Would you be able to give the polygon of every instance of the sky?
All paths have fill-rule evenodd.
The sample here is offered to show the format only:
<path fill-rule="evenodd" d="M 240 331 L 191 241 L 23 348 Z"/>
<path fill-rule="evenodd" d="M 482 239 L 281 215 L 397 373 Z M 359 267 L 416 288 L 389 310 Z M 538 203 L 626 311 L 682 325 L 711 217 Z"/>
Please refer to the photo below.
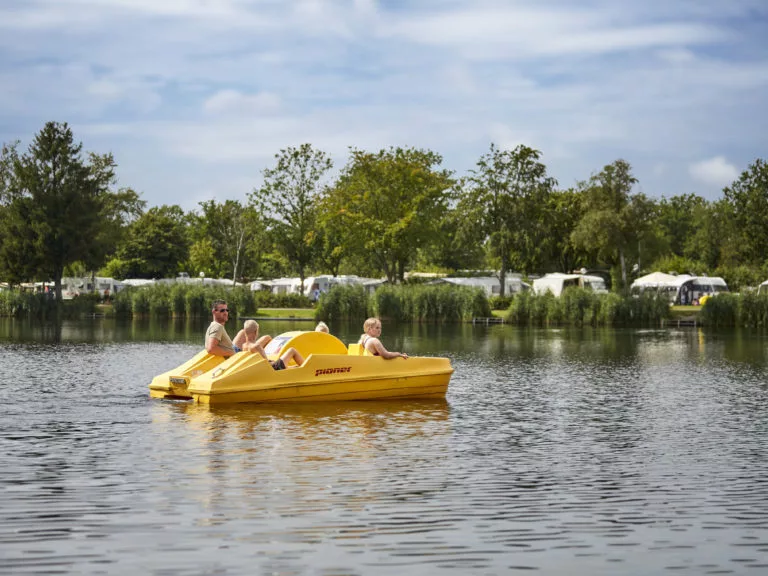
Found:
<path fill-rule="evenodd" d="M 47 121 L 68 122 L 86 150 L 113 153 L 118 164 L 119 185 L 134 188 L 150 206 L 175 203 L 190 211 L 208 199 L 245 201 L 281 149 L 307 142 L 333 156 L 336 172 L 347 163 L 350 147 L 374 152 L 394 145 L 427 148 L 443 155 L 443 167 L 464 176 L 493 143 L 504 149 L 523 144 L 536 148 L 561 187 L 571 187 L 620 157 L 630 162 L 639 181 L 637 190 L 656 198 L 692 193 L 714 200 L 753 160 L 768 157 L 768 3 L 764 0 L 580 0 L 296 0 L 1 0 L 0 5 L 0 142 L 21 141 L 24 148 Z"/>

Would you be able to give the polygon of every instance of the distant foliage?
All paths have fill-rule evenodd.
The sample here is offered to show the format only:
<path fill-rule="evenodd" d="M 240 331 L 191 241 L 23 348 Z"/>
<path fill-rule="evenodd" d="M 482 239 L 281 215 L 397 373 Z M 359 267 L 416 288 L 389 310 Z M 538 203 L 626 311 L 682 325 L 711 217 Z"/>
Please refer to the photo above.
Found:
<path fill-rule="evenodd" d="M 369 299 L 363 286 L 357 285 L 341 285 L 335 287 L 327 293 L 321 296 L 315 314 L 316 319 L 333 322 L 341 320 L 351 320 L 362 321 L 370 315 L 369 306 Z"/>
<path fill-rule="evenodd" d="M 256 300 L 252 291 L 246 287 L 240 286 L 233 288 L 176 283 L 178 284 L 158 284 L 137 288 L 129 287 L 115 294 L 113 300 L 113 309 L 116 316 L 149 315 L 156 317 L 184 316 L 189 317 L 205 317 L 211 315 L 211 303 L 217 299 L 226 300 L 232 317 L 257 314 Z"/>
<path fill-rule="evenodd" d="M 507 321 L 512 324 L 527 326 L 549 326 L 560 325 L 583 326 L 635 326 L 658 325 L 669 316 L 669 303 L 665 298 L 650 294 L 645 294 L 639 297 L 623 297 L 615 293 L 599 294 L 587 289 L 574 287 L 566 289 L 559 299 L 550 292 L 539 296 L 531 291 L 516 294 L 507 312 Z"/>
<path fill-rule="evenodd" d="M 425 322 L 459 322 L 469 320 L 474 317 L 486 317 L 491 315 L 490 305 L 484 292 L 478 288 L 470 288 L 441 285 L 407 285 L 403 286 L 382 286 L 371 297 L 373 314 L 379 317 L 400 321 Z"/>
<path fill-rule="evenodd" d="M 493 296 L 489 298 L 489 303 L 492 310 L 507 310 L 511 304 L 513 297 L 512 295 L 503 297 L 499 296 Z"/>
<path fill-rule="evenodd" d="M 36 293 L 13 290 L 2 290 L 0 294 L 0 316 L 20 318 L 32 318 L 40 320 L 49 320 L 57 318 L 76 318 L 86 314 L 95 313 L 96 305 L 100 300 L 99 294 L 92 294 L 82 295 L 72 300 L 58 302 L 45 293 Z"/>
<path fill-rule="evenodd" d="M 439 285 L 392 285 L 379 287 L 373 294 L 367 295 L 361 286 L 337 286 L 321 297 L 316 313 L 316 319 L 325 321 L 348 320 L 363 320 L 367 317 L 374 316 L 400 322 L 435 322 L 439 323 L 460 322 L 470 320 L 474 317 L 490 317 L 491 311 L 487 297 L 481 289 Z"/>
<path fill-rule="evenodd" d="M 747 292 L 742 294 L 722 293 L 707 299 L 699 314 L 699 319 L 702 325 L 709 327 L 732 327 L 739 326 L 761 328 L 768 327 L 768 294 L 758 294 L 754 292 Z"/>

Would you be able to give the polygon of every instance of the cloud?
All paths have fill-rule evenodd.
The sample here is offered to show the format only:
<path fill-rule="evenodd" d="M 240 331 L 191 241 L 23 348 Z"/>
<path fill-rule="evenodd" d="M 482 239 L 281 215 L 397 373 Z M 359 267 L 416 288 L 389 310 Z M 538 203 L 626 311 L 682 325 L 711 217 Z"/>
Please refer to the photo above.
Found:
<path fill-rule="evenodd" d="M 243 94 L 236 90 L 226 89 L 218 92 L 206 100 L 203 105 L 204 110 L 209 113 L 218 114 L 239 115 L 246 116 L 268 112 L 274 112 L 278 110 L 280 106 L 280 98 L 275 94 L 267 92 L 263 92 L 255 94 Z"/>
<path fill-rule="evenodd" d="M 217 190 L 225 197 L 259 175 L 281 148 L 309 142 L 333 155 L 338 165 L 346 161 L 348 146 L 372 150 L 397 144 L 430 148 L 443 155 L 446 167 L 460 174 L 473 167 L 492 141 L 505 148 L 521 143 L 540 149 L 552 175 L 566 186 L 620 157 L 630 160 L 643 188 L 652 195 L 694 191 L 710 198 L 721 192 L 721 178 L 694 176 L 692 160 L 723 157 L 723 165 L 744 165 L 763 149 L 768 120 L 762 112 L 768 93 L 768 48 L 760 18 L 768 13 L 765 0 L 695 0 L 631 2 L 627 0 L 584 0 L 575 5 L 561 0 L 427 0 L 409 4 L 362 0 L 303 0 L 289 3 L 272 0 L 169 0 L 6 0 L 0 4 L 0 141 L 29 138 L 48 120 L 68 121 L 89 150 L 113 152 L 120 166 L 121 184 L 145 190 L 150 203 L 184 203 Z"/>
<path fill-rule="evenodd" d="M 689 170 L 690 175 L 696 180 L 705 184 L 721 187 L 726 187 L 739 177 L 739 170 L 722 156 L 717 156 L 710 159 L 697 162 L 690 165 Z"/>

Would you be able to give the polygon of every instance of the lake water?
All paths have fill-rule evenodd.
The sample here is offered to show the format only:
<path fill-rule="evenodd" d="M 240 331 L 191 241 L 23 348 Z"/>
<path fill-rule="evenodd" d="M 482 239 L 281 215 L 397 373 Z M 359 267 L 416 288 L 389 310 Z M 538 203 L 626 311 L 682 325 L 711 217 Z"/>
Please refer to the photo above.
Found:
<path fill-rule="evenodd" d="M 46 327 L 0 318 L 0 574 L 285 574 L 290 575 L 479 574 L 614 575 L 768 573 L 768 341 L 758 333 L 681 330 L 523 330 L 505 326 L 386 326 L 382 339 L 390 349 L 450 357 L 455 370 L 445 402 L 368 402 L 208 408 L 187 403 L 149 400 L 147 386 L 152 377 L 183 362 L 202 347 L 201 323 L 93 320 Z M 311 328 L 312 324 L 263 322 L 262 333 Z M 357 338 L 359 327 L 331 326 L 346 342 Z"/>

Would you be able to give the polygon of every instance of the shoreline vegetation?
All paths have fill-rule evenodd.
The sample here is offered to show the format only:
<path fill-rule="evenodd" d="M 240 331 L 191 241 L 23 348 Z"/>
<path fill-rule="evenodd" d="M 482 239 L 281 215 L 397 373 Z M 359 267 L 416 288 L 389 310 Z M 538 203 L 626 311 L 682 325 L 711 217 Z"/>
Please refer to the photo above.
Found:
<path fill-rule="evenodd" d="M 59 302 L 46 295 L 8 290 L 0 291 L 0 316 L 21 318 L 25 317 L 45 321 L 91 316 L 173 318 L 204 318 L 210 315 L 210 302 L 218 298 L 226 299 L 233 318 L 288 318 L 322 320 L 327 322 L 360 321 L 372 315 L 397 323 L 450 323 L 471 322 L 473 318 L 501 317 L 507 324 L 530 327 L 593 326 L 641 327 L 662 326 L 666 320 L 695 317 L 698 326 L 718 328 L 768 326 L 768 295 L 723 293 L 711 298 L 701 307 L 669 305 L 667 299 L 647 293 L 639 297 L 624 296 L 614 293 L 599 294 L 583 288 L 568 288 L 559 299 L 550 293 L 540 295 L 527 291 L 503 300 L 490 298 L 480 289 L 448 286 L 408 285 L 384 286 L 369 294 L 362 286 L 339 286 L 321 297 L 317 305 L 304 296 L 253 292 L 244 287 L 228 288 L 179 284 L 124 289 L 105 303 L 95 294 L 84 295 L 70 301 Z"/>

